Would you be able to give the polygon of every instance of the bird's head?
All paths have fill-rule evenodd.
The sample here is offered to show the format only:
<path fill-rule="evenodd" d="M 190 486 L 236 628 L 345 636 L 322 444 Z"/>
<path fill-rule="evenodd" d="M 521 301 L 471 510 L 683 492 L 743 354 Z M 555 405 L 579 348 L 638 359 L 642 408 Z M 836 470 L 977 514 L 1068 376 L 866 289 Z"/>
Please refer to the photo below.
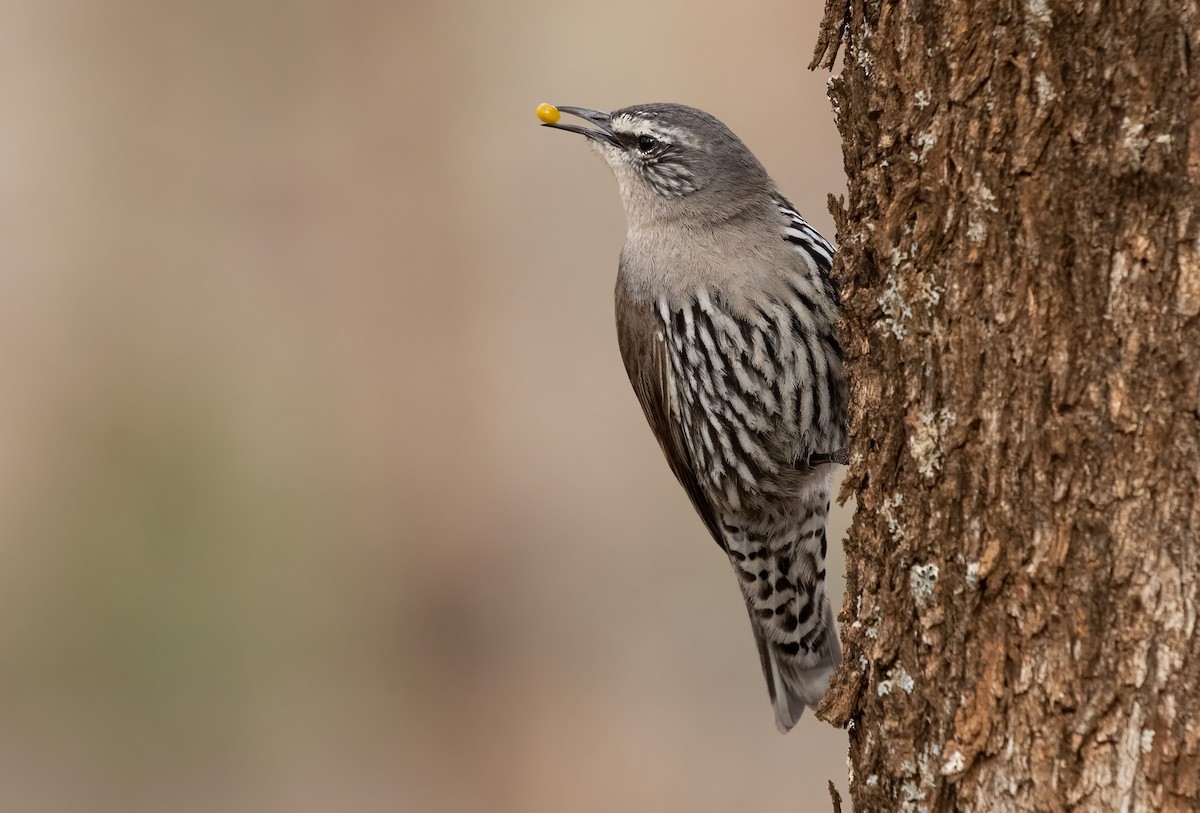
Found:
<path fill-rule="evenodd" d="M 716 118 L 698 109 L 678 104 L 658 103 L 627 107 L 608 113 L 565 105 L 557 110 L 592 123 L 592 127 L 554 122 L 544 125 L 584 135 L 610 166 L 619 184 L 622 200 L 631 228 L 672 220 L 698 224 L 724 222 L 756 203 L 767 201 L 773 185 L 764 168 L 738 137 Z"/>

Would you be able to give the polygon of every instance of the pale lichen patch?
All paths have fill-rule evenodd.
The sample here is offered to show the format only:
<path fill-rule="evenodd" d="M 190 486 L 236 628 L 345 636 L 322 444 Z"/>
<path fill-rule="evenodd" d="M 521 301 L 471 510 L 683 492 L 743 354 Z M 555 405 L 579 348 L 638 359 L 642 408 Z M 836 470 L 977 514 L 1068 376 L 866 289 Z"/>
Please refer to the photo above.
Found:
<path fill-rule="evenodd" d="M 1146 127 L 1144 123 L 1134 121 L 1128 117 L 1124 117 L 1121 124 L 1121 142 L 1128 164 L 1134 169 L 1140 167 L 1146 151 L 1150 144 L 1150 140 L 1145 134 Z"/>
<path fill-rule="evenodd" d="M 1025 4 L 1027 31 L 1030 41 L 1035 45 L 1041 45 L 1043 34 L 1050 29 L 1053 23 L 1052 13 L 1047 0 L 1026 0 Z"/>
<path fill-rule="evenodd" d="M 973 243 L 982 243 L 986 233 L 986 227 L 983 221 L 979 216 L 980 211 L 994 213 L 998 211 L 995 194 L 981 180 L 978 174 L 969 194 L 969 210 L 967 234 L 968 240 Z"/>
<path fill-rule="evenodd" d="M 925 304 L 927 312 L 940 302 L 941 295 L 945 292 L 945 289 L 936 285 L 931 276 L 923 272 L 917 272 L 914 277 L 913 288 L 915 297 Z"/>
<path fill-rule="evenodd" d="M 896 510 L 903 504 L 903 495 L 897 492 L 890 498 L 885 498 L 882 502 L 880 509 L 880 513 L 887 523 L 889 532 L 892 536 L 898 539 L 904 538 L 906 531 L 905 526 L 896 514 Z"/>
<path fill-rule="evenodd" d="M 906 322 L 913 317 L 913 302 L 923 303 L 927 311 L 939 302 L 944 289 L 937 286 L 931 277 L 923 271 L 913 271 L 909 262 L 912 256 L 898 247 L 892 247 L 890 257 L 891 266 L 895 270 L 905 269 L 908 273 L 904 276 L 889 271 L 882 294 L 876 299 L 886 318 L 876 323 L 877 327 L 901 340 L 907 337 Z M 914 253 L 917 247 L 914 243 L 910 248 Z"/>
<path fill-rule="evenodd" d="M 966 764 L 964 756 L 961 751 L 956 746 L 952 750 L 948 749 L 949 752 L 941 767 L 940 772 L 943 776 L 955 776 L 962 773 L 966 769 Z"/>
<path fill-rule="evenodd" d="M 966 567 L 965 581 L 968 588 L 974 590 L 978 588 L 979 579 L 981 566 L 979 562 L 969 562 Z"/>
<path fill-rule="evenodd" d="M 908 335 L 903 321 L 912 317 L 912 310 L 908 303 L 903 300 L 896 275 L 888 273 L 884 290 L 878 301 L 886 317 L 882 322 L 884 329 L 892 333 L 894 337 L 902 340 Z"/>
<path fill-rule="evenodd" d="M 917 148 L 909 153 L 909 160 L 915 163 L 921 163 L 936 143 L 937 139 L 935 133 L 927 131 L 918 134 L 912 144 Z M 907 233 L 911 233 L 911 229 L 909 229 Z"/>
<path fill-rule="evenodd" d="M 997 212 L 998 208 L 995 203 L 996 199 L 995 194 L 986 185 L 980 184 L 976 190 L 976 197 L 984 209 L 991 212 Z"/>
<path fill-rule="evenodd" d="M 876 688 L 878 696 L 884 696 L 890 694 L 893 689 L 898 689 L 907 694 L 911 694 L 915 685 L 913 678 L 900 663 L 888 671 L 887 678 L 879 682 Z"/>
<path fill-rule="evenodd" d="M 1035 90 L 1038 100 L 1039 107 L 1056 100 L 1058 96 L 1052 84 L 1044 72 L 1039 72 L 1034 79 Z"/>
<path fill-rule="evenodd" d="M 941 754 L 941 747 L 936 742 L 927 744 L 918 758 L 918 776 L 923 787 L 932 788 L 936 785 L 936 776 L 935 765 Z"/>
<path fill-rule="evenodd" d="M 925 791 L 920 788 L 916 782 L 910 780 L 904 783 L 901 788 L 902 795 L 905 802 L 910 803 L 917 801 L 923 800 L 925 796 Z"/>
<path fill-rule="evenodd" d="M 944 456 L 943 441 L 949 426 L 955 419 L 954 413 L 943 407 L 938 413 L 924 412 L 918 415 L 916 425 L 909 439 L 909 450 L 917 464 L 919 473 L 928 479 L 933 479 L 937 471 L 942 468 Z"/>
<path fill-rule="evenodd" d="M 914 565 L 910 572 L 910 590 L 919 608 L 926 607 L 933 595 L 937 583 L 939 572 L 938 566 L 933 563 L 921 565 Z"/>

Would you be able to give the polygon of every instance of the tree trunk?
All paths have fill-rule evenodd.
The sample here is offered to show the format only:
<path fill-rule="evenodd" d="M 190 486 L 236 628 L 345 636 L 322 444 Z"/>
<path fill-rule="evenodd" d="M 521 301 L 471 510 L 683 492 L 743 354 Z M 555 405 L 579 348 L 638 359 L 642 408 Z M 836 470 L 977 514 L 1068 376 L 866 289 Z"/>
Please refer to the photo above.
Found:
<path fill-rule="evenodd" d="M 844 66 L 830 90 L 843 139 L 849 199 L 832 203 L 839 236 L 845 341 L 854 391 L 852 463 L 843 492 L 857 495 L 858 511 L 846 545 L 848 588 L 841 616 L 845 659 L 820 713 L 834 725 L 850 725 L 851 793 L 857 811 L 1194 811 L 1200 809 L 1200 637 L 1196 633 L 1200 522 L 1200 114 L 1200 19 L 1195 1 L 1135 0 L 1112 4 L 1034 0 L 994 3 L 831 0 L 815 64 L 831 68 L 842 45 Z"/>

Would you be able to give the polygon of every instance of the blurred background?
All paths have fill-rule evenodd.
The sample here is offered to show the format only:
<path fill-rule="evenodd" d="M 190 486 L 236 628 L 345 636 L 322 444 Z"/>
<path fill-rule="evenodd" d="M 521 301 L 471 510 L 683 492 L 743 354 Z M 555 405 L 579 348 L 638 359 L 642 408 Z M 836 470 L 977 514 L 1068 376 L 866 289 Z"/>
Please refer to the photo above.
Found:
<path fill-rule="evenodd" d="M 845 786 L 845 735 L 807 716 L 787 738 L 777 734 L 736 581 L 666 468 L 626 381 L 615 343 L 611 292 L 625 225 L 612 177 L 578 137 L 539 129 L 532 110 L 541 101 L 609 109 L 643 101 L 678 100 L 713 111 L 742 136 L 809 220 L 833 237 L 825 196 L 843 190 L 840 149 L 821 75 L 807 72 L 821 0 L 748 0 L 735 8 L 684 2 L 317 2 L 313 0 L 110 0 L 106 3 L 4 0 L 0 42 L 0 787 L 4 811 L 695 811 L 827 809 L 826 780 Z M 829 567 L 840 604 L 840 545 Z M 840 540 L 848 513 L 832 520 Z"/>

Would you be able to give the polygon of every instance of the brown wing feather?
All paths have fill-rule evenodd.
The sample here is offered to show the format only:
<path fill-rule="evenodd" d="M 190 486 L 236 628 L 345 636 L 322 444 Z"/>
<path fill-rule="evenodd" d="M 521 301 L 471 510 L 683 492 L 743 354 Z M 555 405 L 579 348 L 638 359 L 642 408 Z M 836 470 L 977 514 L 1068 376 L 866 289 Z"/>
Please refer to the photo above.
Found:
<path fill-rule="evenodd" d="M 669 364 L 664 343 L 660 339 L 661 327 L 651 302 L 640 301 L 629 292 L 619 276 L 616 289 L 616 308 L 618 340 L 626 371 L 649 424 L 672 471 L 687 493 L 695 509 L 720 547 L 726 549 L 719 523 L 711 505 L 697 479 L 693 460 L 676 421 L 670 413 L 668 389 Z"/>

